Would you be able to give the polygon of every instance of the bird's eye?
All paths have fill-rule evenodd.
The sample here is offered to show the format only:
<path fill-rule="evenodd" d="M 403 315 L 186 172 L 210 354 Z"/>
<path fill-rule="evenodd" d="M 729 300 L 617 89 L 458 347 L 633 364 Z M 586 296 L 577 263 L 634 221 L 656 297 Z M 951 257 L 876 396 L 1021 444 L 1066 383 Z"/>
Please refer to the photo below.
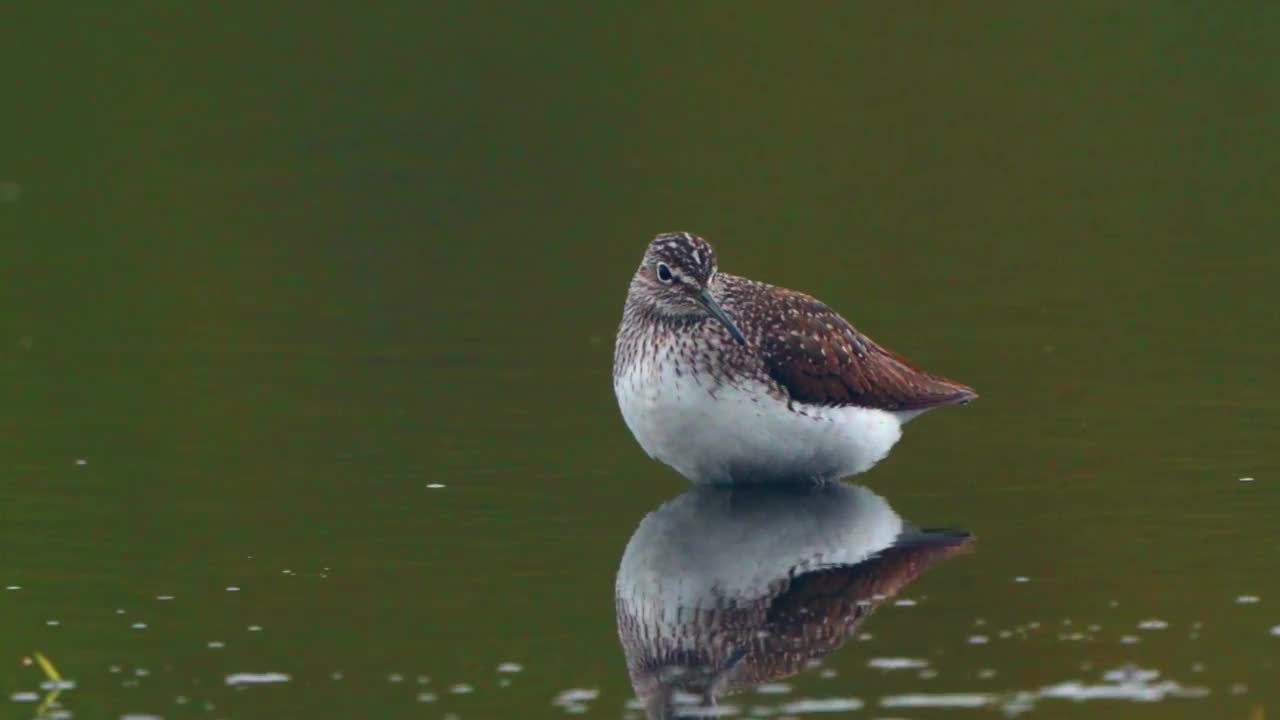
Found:
<path fill-rule="evenodd" d="M 659 262 L 657 265 L 657 275 L 660 280 L 665 283 L 671 283 L 673 279 L 673 275 L 669 267 L 664 263 Z"/>

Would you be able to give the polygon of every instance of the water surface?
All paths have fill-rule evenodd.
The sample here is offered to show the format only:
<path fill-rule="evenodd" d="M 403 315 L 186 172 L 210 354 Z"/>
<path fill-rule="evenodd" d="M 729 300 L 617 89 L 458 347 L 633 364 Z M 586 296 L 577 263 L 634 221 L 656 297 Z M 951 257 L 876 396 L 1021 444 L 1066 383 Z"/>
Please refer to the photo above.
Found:
<path fill-rule="evenodd" d="M 688 228 L 715 243 L 723 269 L 816 294 L 889 348 L 980 391 L 979 402 L 914 420 L 891 458 L 855 481 L 912 524 L 972 532 L 973 552 L 930 566 L 804 672 L 726 693 L 719 703 L 746 715 L 909 717 L 1257 718 L 1278 711 L 1280 552 L 1272 527 L 1280 505 L 1277 312 L 1280 85 L 1276 8 L 1097 3 L 986 8 L 805 8 L 742 3 L 684 9 L 400 4 L 345 12 L 278 4 L 11 8 L 0 23 L 0 63 L 9 86 L 0 123 L 0 649 L 0 716 L 153 717 L 641 717 L 615 619 L 614 587 L 629 540 L 648 516 L 690 489 L 683 479 L 645 457 L 621 423 L 610 387 L 611 345 L 627 281 L 652 234 Z M 41 709 L 49 690 L 34 653 L 49 658 L 69 685 Z"/>

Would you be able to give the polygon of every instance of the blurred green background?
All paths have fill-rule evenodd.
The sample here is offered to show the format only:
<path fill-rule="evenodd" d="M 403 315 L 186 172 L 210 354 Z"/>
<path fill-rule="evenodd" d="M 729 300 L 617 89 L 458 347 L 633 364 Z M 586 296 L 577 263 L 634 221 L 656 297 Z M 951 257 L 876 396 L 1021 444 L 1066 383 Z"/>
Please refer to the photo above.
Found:
<path fill-rule="evenodd" d="M 793 696 L 859 696 L 875 718 L 877 698 L 896 693 L 1020 692 L 1133 665 L 1209 695 L 1145 704 L 1043 700 L 1029 711 L 1035 717 L 1226 718 L 1280 710 L 1274 682 L 1280 651 L 1277 413 L 1280 249 L 1280 5 L 1258 3 L 773 4 L 393 3 L 344 10 L 305 3 L 8 3 L 0 12 L 0 588 L 0 633 L 0 716 L 33 716 L 42 674 L 22 660 L 40 650 L 76 683 L 54 710 L 78 717 L 562 717 L 552 699 L 568 688 L 598 689 L 589 716 L 621 717 L 631 696 L 613 622 L 612 583 L 625 542 L 642 517 L 688 485 L 643 455 L 620 420 L 610 386 L 612 341 L 630 275 L 654 233 L 687 228 L 715 243 L 723 269 L 816 294 L 886 346 L 980 391 L 979 403 L 917 420 L 891 458 L 861 478 L 911 521 L 973 530 L 979 551 L 935 570 L 910 589 L 919 605 L 884 609 L 865 626 L 874 637 L 831 656 L 836 679 L 795 678 Z M 932 657 L 936 677 L 867 668 L 869 657 Z M 236 672 L 287 672 L 290 682 L 243 689 L 224 684 Z M 988 715 L 990 710 L 919 710 L 919 717 Z M 992 643 L 966 643 L 983 626 Z"/>

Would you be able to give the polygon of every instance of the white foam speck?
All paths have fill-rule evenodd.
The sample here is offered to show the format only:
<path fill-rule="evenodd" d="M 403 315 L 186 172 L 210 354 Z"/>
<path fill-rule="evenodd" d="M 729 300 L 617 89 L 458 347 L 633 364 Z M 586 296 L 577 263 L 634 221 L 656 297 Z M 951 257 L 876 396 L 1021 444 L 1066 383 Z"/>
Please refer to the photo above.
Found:
<path fill-rule="evenodd" d="M 392 673 L 388 675 L 387 680 L 390 683 L 399 683 L 403 682 L 404 678 L 402 674 L 396 673 Z"/>
<path fill-rule="evenodd" d="M 825 699 L 803 699 L 784 704 L 780 710 L 785 714 L 831 713 L 856 711 L 864 706 L 863 702 L 856 698 L 829 698 Z"/>
<path fill-rule="evenodd" d="M 501 673 L 518 673 L 523 670 L 523 666 L 518 663 L 510 662 L 504 662 L 497 667 L 497 671 Z"/>
<path fill-rule="evenodd" d="M 1041 698 L 1053 698 L 1077 701 L 1104 699 L 1109 700 L 1127 700 L 1137 702 L 1154 702 L 1163 700 L 1168 697 L 1199 698 L 1209 695 L 1208 689 L 1197 687 L 1185 687 L 1174 681 L 1152 682 L 1160 676 L 1158 671 L 1137 668 L 1124 668 L 1106 672 L 1103 679 L 1108 684 L 1087 685 L 1077 682 L 1067 682 L 1042 688 L 1035 694 Z"/>
<path fill-rule="evenodd" d="M 236 586 L 229 586 L 225 588 L 226 593 L 227 592 L 238 592 L 240 591 L 240 587 Z"/>
<path fill-rule="evenodd" d="M 1132 635 L 1125 635 L 1120 638 L 1120 642 L 1127 645 L 1140 643 L 1140 638 Z"/>
<path fill-rule="evenodd" d="M 417 701 L 423 703 L 431 703 L 436 701 L 437 697 L 434 693 L 426 692 L 422 692 L 417 695 Z"/>
<path fill-rule="evenodd" d="M 258 625 L 249 625 L 246 629 L 250 632 L 259 632 L 263 630 L 262 626 Z"/>
<path fill-rule="evenodd" d="M 1280 624 L 1271 628 L 1270 633 L 1273 636 L 1280 637 Z"/>
<path fill-rule="evenodd" d="M 1148 683 L 1153 680 L 1157 679 L 1160 675 L 1160 671 L 1129 666 L 1108 670 L 1103 675 L 1103 679 L 1108 682 L 1115 683 Z"/>
<path fill-rule="evenodd" d="M 555 697 L 555 704 L 572 703 L 577 703 L 589 701 L 596 699 L 599 695 L 599 689 L 588 689 L 574 688 L 562 692 Z"/>
<path fill-rule="evenodd" d="M 175 599 L 175 597 L 171 595 L 160 595 L 155 598 L 160 601 L 169 601 Z"/>
<path fill-rule="evenodd" d="M 599 689 L 572 688 L 559 693 L 552 701 L 553 705 L 559 706 L 565 712 L 571 714 L 585 714 L 588 709 L 586 703 L 597 698 L 599 694 Z"/>
<path fill-rule="evenodd" d="M 763 683 L 755 687 L 755 692 L 759 694 L 772 695 L 789 694 L 793 688 L 789 684 L 783 683 Z"/>
<path fill-rule="evenodd" d="M 431 483 L 426 486 L 429 489 L 440 489 L 447 487 L 443 484 L 439 483 Z"/>
<path fill-rule="evenodd" d="M 882 707 L 891 708 L 974 708 L 989 705 L 994 702 L 994 696 L 986 693 L 944 693 L 942 694 L 907 694 L 883 697 L 880 702 Z"/>
<path fill-rule="evenodd" d="M 905 607 L 915 606 L 918 603 L 914 600 L 910 599 L 900 599 L 894 603 L 896 606 Z"/>
<path fill-rule="evenodd" d="M 883 657 L 879 658 L 872 658 L 867 663 L 868 667 L 884 670 L 918 669 L 928 667 L 928 661 L 921 659 L 898 657 Z"/>
<path fill-rule="evenodd" d="M 210 641 L 207 643 L 207 647 L 213 649 L 217 649 L 224 648 L 226 644 L 222 641 Z"/>
<path fill-rule="evenodd" d="M 450 692 L 453 694 L 469 694 L 475 690 L 470 684 L 460 683 L 450 687 Z"/>
<path fill-rule="evenodd" d="M 51 619 L 46 621 L 46 626 L 60 626 L 60 621 L 55 619 Z"/>
<path fill-rule="evenodd" d="M 75 460 L 75 465 L 78 466 L 83 466 L 87 465 L 87 460 L 82 458 Z"/>
<path fill-rule="evenodd" d="M 1239 482 L 1243 482 L 1247 483 L 1250 482 L 1254 482 L 1255 479 L 1252 477 L 1241 477 L 1240 479 L 1239 477 Z"/>
<path fill-rule="evenodd" d="M 37 702 L 40 698 L 40 694 L 33 692 L 15 692 L 10 696 L 10 700 L 14 702 Z"/>
<path fill-rule="evenodd" d="M 8 585 L 5 589 L 9 591 L 13 591 L 20 590 L 22 586 L 16 585 Z"/>
<path fill-rule="evenodd" d="M 162 720 L 161 716 L 146 714 L 136 714 L 133 713 L 120 716 L 120 720 Z"/>
<path fill-rule="evenodd" d="M 1168 628 L 1168 623 L 1162 620 L 1156 619 L 1142 620 L 1138 625 L 1138 629 L 1151 630 L 1162 630 Z"/>
<path fill-rule="evenodd" d="M 1255 604 L 1260 602 L 1260 597 L 1253 595 L 1241 595 L 1236 598 L 1235 602 L 1238 604 Z"/>
<path fill-rule="evenodd" d="M 145 629 L 148 627 L 146 623 L 140 622 L 135 622 L 130 627 L 137 630 Z"/>
<path fill-rule="evenodd" d="M 1018 576 L 1014 578 L 1014 582 L 1019 583 L 1026 583 L 1030 581 L 1030 578 L 1026 576 Z"/>
<path fill-rule="evenodd" d="M 291 678 L 288 674 L 275 672 L 268 672 L 264 673 L 238 673 L 229 675 L 225 677 L 225 685 L 236 685 L 265 684 L 290 682 Z"/>
<path fill-rule="evenodd" d="M 987 644 L 989 641 L 989 637 L 982 635 L 973 635 L 968 638 L 968 644 L 975 645 Z"/>

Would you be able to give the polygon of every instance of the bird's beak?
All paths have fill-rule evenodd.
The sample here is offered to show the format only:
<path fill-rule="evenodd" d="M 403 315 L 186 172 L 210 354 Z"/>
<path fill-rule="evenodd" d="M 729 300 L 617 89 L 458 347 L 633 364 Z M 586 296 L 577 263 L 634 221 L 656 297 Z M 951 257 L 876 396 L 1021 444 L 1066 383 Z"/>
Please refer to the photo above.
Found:
<path fill-rule="evenodd" d="M 725 326 L 725 327 L 737 342 L 741 345 L 746 345 L 746 339 L 736 325 L 719 305 L 711 294 L 709 289 L 703 288 L 700 294 L 699 299 L 709 314 Z"/>

